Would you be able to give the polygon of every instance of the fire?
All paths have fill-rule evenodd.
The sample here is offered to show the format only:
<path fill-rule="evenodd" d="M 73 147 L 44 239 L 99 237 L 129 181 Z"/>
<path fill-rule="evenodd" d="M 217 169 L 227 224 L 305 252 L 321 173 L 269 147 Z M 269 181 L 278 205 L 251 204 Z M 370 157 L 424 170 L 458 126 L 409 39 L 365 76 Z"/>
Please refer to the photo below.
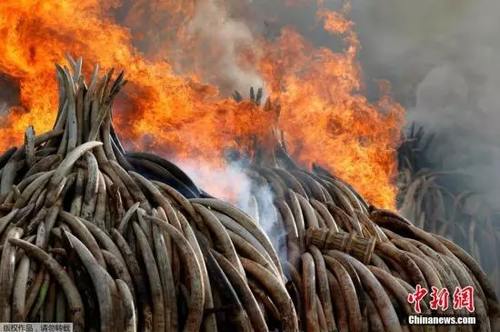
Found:
<path fill-rule="evenodd" d="M 376 105 L 370 104 L 364 96 L 356 93 L 361 87 L 361 70 L 356 60 L 359 48 L 359 41 L 352 28 L 352 23 L 339 13 L 319 10 L 317 15 L 323 22 L 325 31 L 343 36 L 344 48 L 343 53 L 335 53 L 326 48 L 314 49 L 307 40 L 291 29 L 283 31 L 278 42 L 270 46 L 262 66 L 267 82 L 271 82 L 272 94 L 278 98 L 281 104 L 280 127 L 287 135 L 287 142 L 294 158 L 305 164 L 317 163 L 329 169 L 355 187 L 367 198 L 374 203 L 393 208 L 396 191 L 391 180 L 396 171 L 394 151 L 399 139 L 399 129 L 402 124 L 404 110 L 390 99 L 390 94 L 386 92 Z M 280 59 L 278 63 L 273 60 Z"/>
<path fill-rule="evenodd" d="M 282 108 L 278 119 L 274 112 L 263 112 L 250 103 L 239 103 L 223 98 L 216 87 L 202 82 L 198 65 L 201 60 L 207 63 L 221 54 L 215 45 L 212 54 L 200 54 L 189 32 L 189 24 L 196 9 L 192 1 L 163 1 L 143 0 L 121 5 L 119 1 L 87 0 L 2 0 L 0 6 L 0 71 L 12 77 L 20 87 L 22 108 L 11 112 L 0 120 L 0 151 L 22 142 L 24 129 L 31 123 L 39 134 L 52 128 L 57 106 L 57 87 L 54 77 L 54 63 L 63 62 L 66 53 L 83 57 L 86 63 L 83 73 L 90 74 L 92 63 L 99 63 L 101 70 L 109 70 L 113 65 L 118 70 L 125 69 L 130 83 L 116 106 L 115 119 L 121 135 L 128 145 L 153 150 L 167 156 L 218 167 L 222 166 L 226 150 L 231 147 L 251 152 L 253 137 L 267 138 L 277 124 L 286 134 L 287 144 L 294 158 L 304 166 L 315 162 L 332 171 L 350 183 L 375 205 L 394 208 L 396 190 L 391 180 L 396 169 L 395 146 L 398 142 L 403 110 L 385 94 L 375 106 L 359 93 L 362 86 L 361 70 L 356 60 L 359 44 L 351 23 L 341 14 L 320 9 L 318 16 L 327 31 L 342 36 L 345 47 L 340 53 L 324 48 L 317 49 L 291 28 L 284 29 L 275 42 L 260 40 L 241 49 L 235 47 L 231 52 L 241 52 L 239 61 L 263 77 L 269 95 L 279 100 Z M 178 64 L 172 61 L 172 51 L 186 50 L 179 58 L 190 65 L 191 72 L 180 76 L 177 69 Z M 149 27 L 156 26 L 157 30 L 146 29 L 139 23 L 143 17 L 152 17 Z M 139 51 L 140 43 L 148 41 L 151 45 L 146 53 Z M 168 26 L 156 13 L 169 13 Z"/>

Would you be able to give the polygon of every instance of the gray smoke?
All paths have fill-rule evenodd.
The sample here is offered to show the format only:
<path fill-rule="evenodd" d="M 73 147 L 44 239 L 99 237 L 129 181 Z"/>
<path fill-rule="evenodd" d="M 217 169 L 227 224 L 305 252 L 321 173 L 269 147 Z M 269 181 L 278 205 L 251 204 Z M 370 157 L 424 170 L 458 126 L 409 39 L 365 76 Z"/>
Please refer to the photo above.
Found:
<path fill-rule="evenodd" d="M 441 143 L 433 153 L 435 161 L 441 163 L 444 169 L 462 171 L 472 176 L 478 189 L 486 191 L 495 207 L 500 207 L 500 177 L 496 176 L 500 165 L 500 114 L 499 110 L 500 96 L 500 62 L 498 56 L 500 49 L 500 2 L 493 0 L 463 1 L 445 0 L 378 0 L 374 1 L 353 1 L 352 18 L 355 22 L 363 46 L 361 60 L 368 76 L 388 78 L 392 81 L 399 100 L 408 108 L 408 121 L 424 125 L 427 130 L 436 132 Z"/>
<path fill-rule="evenodd" d="M 0 116 L 6 115 L 9 109 L 13 106 L 19 105 L 19 88 L 16 84 L 13 79 L 4 74 L 0 73 Z"/>
<path fill-rule="evenodd" d="M 214 51 L 214 47 L 220 53 L 215 62 L 213 57 L 208 56 L 209 63 L 201 63 L 201 66 L 206 70 L 205 74 L 210 83 L 215 82 L 223 91 L 228 90 L 237 89 L 243 92 L 249 91 L 250 87 L 261 87 L 263 84 L 262 80 L 253 67 L 244 64 L 241 52 L 253 47 L 256 43 L 251 30 L 243 21 L 233 18 L 229 10 L 221 0 L 209 0 L 198 2 L 194 19 L 189 24 L 187 30 L 188 35 L 196 36 L 198 45 L 202 52 L 209 54 Z"/>
<path fill-rule="evenodd" d="M 496 0 L 477 0 L 473 1 L 457 0 L 393 0 L 359 1 L 354 0 L 352 16 L 363 47 L 360 57 L 365 73 L 368 77 L 383 77 L 391 81 L 399 101 L 408 109 L 407 120 L 424 126 L 425 131 L 436 134 L 435 144 L 427 156 L 439 170 L 464 172 L 470 180 L 460 185 L 457 180 L 449 180 L 446 186 L 461 192 L 475 190 L 484 193 L 492 208 L 496 210 L 500 209 L 500 133 L 499 127 L 500 123 L 500 62 L 498 56 L 500 52 L 500 2 Z M 498 266 L 497 252 L 484 252 L 481 261 L 483 269 L 489 271 Z M 482 215 L 488 208 L 471 214 L 479 220 L 489 220 Z M 497 292 L 500 292 L 500 285 L 495 277 L 492 281 Z M 498 225 L 499 220 L 492 220 Z"/>

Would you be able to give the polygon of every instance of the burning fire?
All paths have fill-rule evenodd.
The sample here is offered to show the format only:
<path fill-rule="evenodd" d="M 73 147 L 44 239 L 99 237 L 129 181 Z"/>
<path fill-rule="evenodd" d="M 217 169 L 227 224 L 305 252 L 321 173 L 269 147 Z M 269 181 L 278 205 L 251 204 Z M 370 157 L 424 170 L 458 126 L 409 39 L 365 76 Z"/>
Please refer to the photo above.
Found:
<path fill-rule="evenodd" d="M 394 208 L 396 191 L 392 178 L 396 170 L 395 150 L 404 111 L 386 92 L 375 106 L 358 92 L 361 88 L 361 71 L 356 59 L 360 45 L 351 23 L 340 13 L 319 9 L 318 18 L 328 32 L 343 37 L 344 50 L 337 53 L 325 48 L 315 48 L 291 27 L 281 31 L 280 37 L 273 41 L 259 40 L 252 45 L 232 50 L 240 53 L 240 65 L 252 69 L 262 77 L 268 94 L 281 104 L 279 119 L 275 113 L 260 110 L 250 103 L 239 103 L 223 98 L 216 87 L 202 82 L 203 66 L 222 54 L 216 44 L 211 54 L 201 54 L 194 42 L 197 36 L 189 33 L 189 25 L 196 9 L 193 1 L 165 1 L 141 0 L 129 5 L 118 1 L 88 0 L 1 0 L 0 6 L 0 73 L 5 73 L 19 85 L 22 108 L 16 108 L 0 119 L 0 151 L 21 142 L 24 130 L 31 123 L 39 134 L 52 128 L 57 107 L 57 86 L 54 77 L 54 63 L 63 62 L 66 53 L 83 57 L 86 62 L 83 72 L 90 76 L 90 64 L 99 63 L 101 70 L 108 70 L 113 66 L 126 70 L 129 82 L 124 95 L 116 104 L 115 121 L 122 138 L 131 146 L 153 150 L 164 155 L 219 167 L 223 165 L 223 154 L 228 147 L 251 151 L 253 137 L 267 138 L 275 125 L 285 132 L 287 145 L 294 159 L 306 167 L 315 161 L 349 182 L 372 203 L 389 208 Z M 182 61 L 191 65 L 189 75 L 175 75 L 177 64 L 169 60 L 170 48 L 184 51 Z M 146 17 L 150 27 L 154 26 L 161 34 L 155 34 L 140 24 Z M 159 12 L 168 12 L 168 25 L 154 15 Z M 141 53 L 137 47 L 144 42 L 150 43 L 149 52 Z"/>

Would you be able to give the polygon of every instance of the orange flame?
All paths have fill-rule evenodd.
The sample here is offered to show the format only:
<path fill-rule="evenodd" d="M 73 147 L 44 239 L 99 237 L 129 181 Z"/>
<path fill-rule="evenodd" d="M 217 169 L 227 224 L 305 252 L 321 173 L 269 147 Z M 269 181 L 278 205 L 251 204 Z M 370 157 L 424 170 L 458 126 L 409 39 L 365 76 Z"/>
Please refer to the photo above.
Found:
<path fill-rule="evenodd" d="M 270 52 L 264 59 L 262 66 L 267 82 L 272 82 L 272 93 L 281 100 L 280 128 L 289 134 L 287 139 L 293 158 L 307 164 L 318 163 L 331 170 L 356 188 L 373 203 L 393 208 L 396 190 L 391 181 L 396 171 L 395 151 L 399 138 L 399 129 L 403 123 L 404 109 L 392 101 L 385 85 L 383 96 L 376 105 L 370 104 L 365 97 L 356 93 L 361 87 L 361 71 L 356 60 L 359 48 L 359 41 L 352 28 L 353 24 L 338 13 L 319 10 L 318 17 L 323 20 L 324 29 L 332 33 L 344 36 L 344 51 L 337 54 L 326 48 L 315 49 L 297 33 L 290 29 L 283 31 L 281 37 L 277 43 L 269 47 Z M 280 59 L 278 63 L 272 61 Z"/>
<path fill-rule="evenodd" d="M 325 30 L 343 37 L 345 48 L 340 54 L 325 48 L 316 49 L 291 28 L 284 29 L 276 43 L 258 42 L 239 51 L 241 65 L 250 66 L 265 79 L 267 91 L 282 104 L 279 119 L 269 112 L 258 111 L 251 103 L 238 103 L 220 96 L 217 87 L 201 83 L 197 62 L 217 58 L 217 50 L 212 54 L 200 54 L 185 29 L 196 11 L 192 1 L 160 1 L 146 0 L 136 1 L 124 22 L 131 30 L 115 21 L 116 12 L 122 9 L 117 1 L 85 0 L 1 0 L 0 5 L 0 71 L 12 77 L 20 87 L 23 110 L 12 111 L 0 120 L 0 151 L 21 142 L 25 128 L 31 123 L 39 133 L 52 129 L 57 107 L 57 89 L 54 77 L 54 62 L 64 62 L 65 53 L 82 56 L 86 62 L 83 73 L 90 74 L 90 64 L 98 62 L 103 69 L 114 67 L 125 69 L 130 83 L 115 107 L 118 130 L 127 143 L 153 150 L 162 154 L 218 167 L 223 164 L 223 154 L 228 147 L 251 151 L 253 137 L 268 137 L 277 122 L 286 135 L 287 143 L 295 159 L 304 164 L 319 163 L 349 182 L 372 203 L 389 208 L 394 208 L 396 190 L 391 180 L 396 170 L 395 149 L 404 112 L 386 93 L 375 106 L 358 93 L 361 87 L 361 71 L 356 60 L 359 44 L 351 23 L 338 13 L 320 10 L 317 17 L 323 21 Z M 181 76 L 174 74 L 176 64 L 167 60 L 172 56 L 169 47 L 186 51 L 181 58 L 192 63 L 190 75 Z M 144 17 L 151 17 L 151 26 L 158 25 L 164 40 L 149 40 L 158 35 L 136 23 Z M 141 53 L 135 45 L 146 39 L 152 45 L 147 54 Z M 154 15 L 160 11 L 169 13 L 169 26 Z"/>

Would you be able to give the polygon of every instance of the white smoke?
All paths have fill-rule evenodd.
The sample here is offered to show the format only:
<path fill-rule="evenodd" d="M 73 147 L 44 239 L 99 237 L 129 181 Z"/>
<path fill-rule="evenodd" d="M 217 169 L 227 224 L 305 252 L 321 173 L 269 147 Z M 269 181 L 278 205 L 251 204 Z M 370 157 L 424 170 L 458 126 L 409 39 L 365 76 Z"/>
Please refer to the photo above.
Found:
<path fill-rule="evenodd" d="M 243 93 L 247 93 L 251 87 L 258 88 L 263 86 L 263 81 L 253 66 L 245 66 L 242 56 L 242 50 L 251 50 L 258 53 L 257 45 L 252 32 L 244 21 L 232 17 L 229 9 L 223 1 L 219 0 L 198 1 L 195 16 L 188 26 L 187 33 L 196 37 L 198 45 L 205 54 L 210 54 L 216 49 L 219 55 L 215 61 L 213 57 L 207 56 L 208 63 L 202 63 L 201 66 L 205 71 L 206 78 L 208 82 L 217 84 L 219 88 L 231 91 L 236 88 Z"/>
<path fill-rule="evenodd" d="M 0 101 L 0 116 L 6 115 L 8 112 L 9 108 L 10 108 L 6 102 Z"/>
<path fill-rule="evenodd" d="M 223 168 L 215 168 L 211 167 L 207 164 L 201 164 L 185 160 L 176 160 L 175 163 L 200 187 L 209 194 L 223 200 L 230 202 L 256 220 L 271 240 L 280 258 L 286 259 L 286 232 L 278 216 L 279 211 L 277 211 L 274 205 L 274 196 L 270 187 L 266 185 L 258 185 L 249 177 L 245 171 L 248 167 L 238 162 L 229 163 Z"/>

